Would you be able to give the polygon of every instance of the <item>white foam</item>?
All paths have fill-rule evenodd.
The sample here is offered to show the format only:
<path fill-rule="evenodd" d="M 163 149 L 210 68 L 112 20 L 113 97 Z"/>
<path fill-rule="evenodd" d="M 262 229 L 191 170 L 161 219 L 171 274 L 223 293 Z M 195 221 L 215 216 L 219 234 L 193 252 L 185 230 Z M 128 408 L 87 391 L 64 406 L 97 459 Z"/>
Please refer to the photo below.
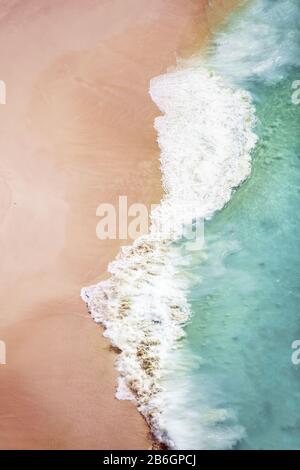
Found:
<path fill-rule="evenodd" d="M 166 399 L 163 383 L 179 339 L 184 336 L 184 327 L 189 318 L 190 312 L 186 297 L 187 281 L 180 273 L 180 256 L 170 241 L 179 237 L 181 224 L 189 224 L 192 218 L 210 218 L 216 210 L 220 210 L 230 199 L 232 192 L 250 173 L 251 161 L 250 151 L 255 146 L 256 137 L 252 130 L 255 120 L 250 95 L 244 91 L 232 89 L 226 85 L 221 78 L 212 74 L 200 62 L 191 66 L 184 66 L 170 73 L 154 78 L 150 85 L 150 95 L 164 115 L 156 118 L 155 122 L 161 154 L 162 180 L 165 194 L 160 204 L 152 213 L 152 225 L 149 234 L 137 240 L 129 247 L 123 247 L 116 260 L 109 265 L 110 278 L 96 285 L 82 290 L 82 295 L 94 320 L 103 324 L 105 328 L 105 335 L 121 351 L 116 362 L 120 376 L 117 398 L 134 399 L 140 411 L 146 418 L 157 438 L 173 448 L 178 446 L 176 439 L 172 439 L 162 410 Z M 220 411 L 209 410 L 210 420 L 220 421 Z M 236 428 L 230 437 L 228 447 L 241 434 Z M 177 223 L 174 231 L 174 215 Z M 204 446 L 209 445 L 208 441 L 203 441 Z"/>

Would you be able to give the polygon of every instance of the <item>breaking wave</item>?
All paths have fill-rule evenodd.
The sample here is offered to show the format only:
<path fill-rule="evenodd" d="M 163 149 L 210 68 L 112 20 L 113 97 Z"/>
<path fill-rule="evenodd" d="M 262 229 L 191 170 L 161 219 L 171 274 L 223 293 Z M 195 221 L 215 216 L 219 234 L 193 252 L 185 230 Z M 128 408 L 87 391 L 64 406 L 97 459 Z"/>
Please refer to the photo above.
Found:
<path fill-rule="evenodd" d="M 202 59 L 183 63 L 171 72 L 152 79 L 150 86 L 151 97 L 163 114 L 156 118 L 155 122 L 161 154 L 160 158 L 164 195 L 159 206 L 154 209 L 151 215 L 151 227 L 148 234 L 138 239 L 130 246 L 123 247 L 115 260 L 108 267 L 110 278 L 96 285 L 82 289 L 82 296 L 94 320 L 104 325 L 104 334 L 119 351 L 116 366 L 119 372 L 117 398 L 134 400 L 139 410 L 147 420 L 156 439 L 175 449 L 178 445 L 170 437 L 162 412 L 164 400 L 164 381 L 169 369 L 170 361 L 176 360 L 176 349 L 190 315 L 186 293 L 190 283 L 182 274 L 180 253 L 173 242 L 181 238 L 183 226 L 191 225 L 192 221 L 208 219 L 229 201 L 233 190 L 247 178 L 251 169 L 251 151 L 257 142 L 253 129 L 255 121 L 255 110 L 251 103 L 251 96 L 245 91 L 228 86 L 221 77 L 207 70 Z M 229 434 L 224 431 L 218 440 L 223 439 L 223 447 L 231 447 L 241 435 L 242 431 L 237 424 Z M 210 413 L 210 426 L 224 418 L 219 411 Z M 203 440 L 203 448 L 215 448 L 213 437 Z"/>

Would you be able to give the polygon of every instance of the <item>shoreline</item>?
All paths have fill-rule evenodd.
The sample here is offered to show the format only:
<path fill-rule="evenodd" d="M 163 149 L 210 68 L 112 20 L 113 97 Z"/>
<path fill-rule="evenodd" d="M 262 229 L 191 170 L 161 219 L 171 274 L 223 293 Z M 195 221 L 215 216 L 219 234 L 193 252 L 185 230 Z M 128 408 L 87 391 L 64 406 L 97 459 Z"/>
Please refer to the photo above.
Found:
<path fill-rule="evenodd" d="M 1 174 L 5 187 L 1 196 L 2 313 L 0 317 L 1 335 L 7 346 L 7 366 L 0 366 L 1 388 L 0 449 L 145 449 L 151 446 L 149 430 L 132 403 L 117 401 L 114 396 L 117 373 L 114 367 L 116 354 L 91 320 L 79 295 L 82 286 L 92 284 L 105 277 L 108 263 L 115 258 L 121 244 L 120 240 L 100 242 L 95 233 L 97 223 L 96 208 L 102 202 L 115 203 L 119 194 L 126 194 L 131 186 L 129 201 L 150 204 L 159 201 L 161 194 L 158 152 L 153 122 L 158 113 L 148 94 L 148 85 L 151 78 L 162 73 L 175 63 L 176 55 L 190 51 L 199 32 L 199 22 L 206 2 L 191 2 L 155 0 L 145 3 L 140 0 L 116 0 L 104 3 L 93 0 L 41 1 L 31 0 L 24 6 L 16 0 L 1 17 L 1 40 L 2 74 L 7 86 L 7 104 L 1 108 L 0 124 L 3 134 Z M 208 21 L 201 34 L 207 34 L 212 24 Z M 27 42 L 24 54 L 24 34 Z"/>
<path fill-rule="evenodd" d="M 172 207 L 182 215 L 180 209 L 180 200 L 171 202 L 169 198 L 175 195 L 180 183 L 172 188 L 169 178 L 177 173 L 172 162 L 173 144 L 168 158 L 162 157 L 166 152 L 168 137 L 173 125 L 168 120 L 168 110 L 172 104 L 171 96 L 175 89 L 171 78 L 168 89 L 168 78 L 176 76 L 181 77 L 185 69 L 176 72 L 177 66 L 173 66 L 172 70 L 151 79 L 149 92 L 152 99 L 162 114 L 156 118 L 154 127 L 158 134 L 158 141 L 161 152 L 161 179 L 165 190 L 157 211 L 151 213 L 152 222 L 149 235 L 142 236 L 120 251 L 117 257 L 108 268 L 110 275 L 109 279 L 82 289 L 82 298 L 95 322 L 104 326 L 105 335 L 120 352 L 115 366 L 119 372 L 117 397 L 123 400 L 133 400 L 149 425 L 156 448 L 175 448 L 165 429 L 158 424 L 160 420 L 157 399 L 160 394 L 160 367 L 161 351 L 163 355 L 167 346 L 162 345 L 160 336 L 153 326 L 153 323 L 160 323 L 163 333 L 175 338 L 181 338 L 183 334 L 183 322 L 189 318 L 189 308 L 182 294 L 176 294 L 176 283 L 174 279 L 171 290 L 173 294 L 171 303 L 165 312 L 162 304 L 162 317 L 151 304 L 164 303 L 164 297 L 160 298 L 160 286 L 165 280 L 160 271 L 166 271 L 167 285 L 169 273 L 174 271 L 165 253 L 164 244 L 167 240 L 160 228 L 162 222 L 167 230 L 172 217 Z M 253 136 L 249 131 L 249 144 L 245 146 L 244 165 L 242 164 L 240 175 L 233 176 L 239 184 L 248 174 L 248 148 L 252 147 Z M 224 187 L 225 193 L 216 204 L 216 210 L 225 204 L 231 195 L 232 187 L 229 178 Z M 242 105 L 245 97 L 241 92 L 241 107 L 252 123 L 252 108 Z M 199 84 L 211 75 L 207 72 L 193 72 Z M 167 315 L 175 321 L 164 331 Z M 232 92 L 224 89 L 226 102 Z M 208 86 L 213 89 L 217 86 L 213 79 Z M 201 199 L 201 188 L 196 198 L 196 205 Z M 216 25 L 217 19 L 212 16 L 210 24 Z M 182 93 L 180 79 L 178 83 L 178 94 Z M 161 131 L 165 127 L 168 135 L 163 135 Z M 184 108 L 182 102 L 179 106 L 181 114 Z M 148 295 L 154 300 L 148 305 Z M 167 124 L 161 128 L 161 123 L 166 120 Z M 173 99 L 176 103 L 178 99 L 174 93 Z M 141 292 L 145 286 L 145 298 Z M 181 56 L 189 58 L 188 53 Z M 199 217 L 194 212 L 193 217 Z M 165 164 L 169 167 L 166 172 Z M 180 310 L 172 311 L 175 307 Z M 189 105 L 185 111 L 189 112 Z M 206 38 L 204 34 L 203 45 Z M 176 140 L 176 134 L 172 137 Z"/>

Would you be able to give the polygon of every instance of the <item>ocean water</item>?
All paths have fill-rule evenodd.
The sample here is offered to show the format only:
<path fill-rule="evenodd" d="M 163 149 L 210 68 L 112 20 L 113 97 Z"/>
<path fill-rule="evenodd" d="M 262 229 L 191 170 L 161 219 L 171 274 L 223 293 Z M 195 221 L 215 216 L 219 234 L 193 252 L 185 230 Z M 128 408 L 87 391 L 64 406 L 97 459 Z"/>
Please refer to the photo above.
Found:
<path fill-rule="evenodd" d="M 187 335 L 173 356 L 174 360 L 165 381 L 165 398 L 164 425 L 178 448 L 300 449 L 300 368 L 291 362 L 291 343 L 300 336 L 300 105 L 292 104 L 293 82 L 300 79 L 300 3 L 296 0 L 262 0 L 250 2 L 246 8 L 232 16 L 225 28 L 212 39 L 208 56 L 208 66 L 227 78 L 229 82 L 250 92 L 256 109 L 256 121 L 255 131 L 259 139 L 252 153 L 252 174 L 235 192 L 228 204 L 205 224 L 205 246 L 201 252 L 190 254 L 185 248 L 184 242 L 179 243 L 185 275 L 191 280 L 187 296 L 191 312 L 191 318 L 186 328 Z"/>
<path fill-rule="evenodd" d="M 207 50 L 177 64 L 172 71 L 153 79 L 150 84 L 150 93 L 161 112 L 155 122 L 161 154 L 162 181 L 165 194 L 160 204 L 153 212 L 150 233 L 123 249 L 109 267 L 110 279 L 82 290 L 82 297 L 95 321 L 104 324 L 105 334 L 120 351 L 116 365 L 119 372 L 117 398 L 133 400 L 150 425 L 156 438 L 172 448 L 187 449 L 240 449 L 300 448 L 300 368 L 291 363 L 291 343 L 300 337 L 300 312 L 297 307 L 300 291 L 300 256 L 298 248 L 300 187 L 300 105 L 292 104 L 293 82 L 300 79 L 299 40 L 300 5 L 298 0 L 248 0 L 214 35 Z M 188 232 L 192 224 L 203 220 L 205 224 L 204 245 L 196 251 L 182 235 L 182 225 Z"/>

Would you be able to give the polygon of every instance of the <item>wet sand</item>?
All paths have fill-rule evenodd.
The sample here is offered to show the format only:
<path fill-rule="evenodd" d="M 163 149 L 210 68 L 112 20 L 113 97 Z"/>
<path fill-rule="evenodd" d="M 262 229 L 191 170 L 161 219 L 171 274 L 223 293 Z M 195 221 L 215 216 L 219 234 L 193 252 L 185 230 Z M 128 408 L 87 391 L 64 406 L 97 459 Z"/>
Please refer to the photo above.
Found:
<path fill-rule="evenodd" d="M 7 2 L 0 0 L 0 79 L 5 81 L 7 88 L 7 104 L 0 107 L 1 152 L 0 167 L 0 222 L 1 284 L 0 340 L 5 340 L 7 348 L 7 366 L 0 365 L 0 449 L 146 449 L 152 446 L 148 428 L 132 403 L 119 401 L 114 398 L 116 375 L 114 367 L 115 354 L 101 334 L 101 328 L 91 321 L 80 297 L 81 287 L 95 283 L 105 276 L 108 262 L 114 258 L 123 241 L 100 241 L 96 235 L 96 209 L 102 202 L 116 204 L 120 195 L 127 195 L 129 204 L 136 202 L 147 204 L 157 203 L 161 196 L 159 164 L 153 120 L 158 113 L 148 94 L 149 80 L 174 64 L 178 53 L 189 53 L 197 42 L 205 38 L 219 13 L 211 16 L 206 12 L 207 0 L 18 0 Z M 222 11 L 233 1 L 216 1 Z"/>

